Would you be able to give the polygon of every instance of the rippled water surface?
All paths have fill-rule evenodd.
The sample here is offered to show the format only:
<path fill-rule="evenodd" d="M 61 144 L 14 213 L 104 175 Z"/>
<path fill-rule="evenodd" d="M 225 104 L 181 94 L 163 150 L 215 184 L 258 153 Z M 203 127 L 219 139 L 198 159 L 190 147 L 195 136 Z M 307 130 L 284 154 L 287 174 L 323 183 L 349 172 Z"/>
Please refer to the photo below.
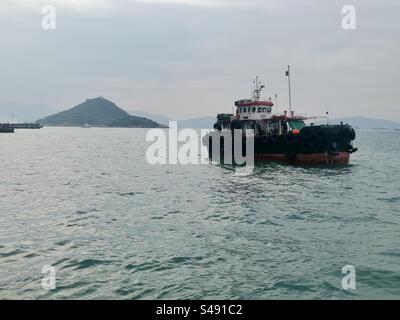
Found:
<path fill-rule="evenodd" d="M 336 168 L 294 167 L 276 164 L 257 164 L 253 176 L 239 177 L 229 168 L 211 165 L 167 166 L 149 166 L 145 160 L 145 129 L 47 128 L 37 131 L 18 131 L 14 134 L 0 134 L 0 298 L 79 299 L 229 299 L 400 298 L 400 197 L 399 178 L 400 132 L 360 131 L 355 144 L 360 151 L 352 156 L 351 166 Z M 357 290 L 345 292 L 341 286 L 344 265 L 355 265 Z M 56 267 L 56 290 L 42 290 L 42 269 L 46 264 Z"/>

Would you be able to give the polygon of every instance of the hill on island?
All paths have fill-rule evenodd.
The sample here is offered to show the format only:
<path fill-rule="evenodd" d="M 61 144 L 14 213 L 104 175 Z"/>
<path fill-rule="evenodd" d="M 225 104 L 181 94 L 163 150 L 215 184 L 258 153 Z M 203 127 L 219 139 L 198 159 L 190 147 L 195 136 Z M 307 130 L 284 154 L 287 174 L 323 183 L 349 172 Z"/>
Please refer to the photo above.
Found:
<path fill-rule="evenodd" d="M 400 123 L 395 121 L 380 119 L 376 119 L 364 117 L 348 117 L 346 118 L 341 118 L 333 120 L 334 123 L 341 123 L 339 122 L 347 123 L 351 124 L 353 127 L 361 129 L 390 129 L 388 130 L 396 129 L 400 129 Z"/>
<path fill-rule="evenodd" d="M 184 128 L 203 129 L 212 128 L 216 120 L 216 116 L 212 117 L 201 117 L 189 119 L 181 120 L 177 121 L 178 128 Z M 149 113 L 138 110 L 136 111 L 132 111 L 131 113 L 138 116 L 142 116 L 148 118 L 157 122 L 163 125 L 168 126 L 170 121 L 174 119 L 172 119 L 162 115 Z"/>
<path fill-rule="evenodd" d="M 43 125 L 52 126 L 83 126 L 87 124 L 91 126 L 110 127 L 131 127 L 154 128 L 160 127 L 160 124 L 152 120 L 142 117 L 132 116 L 112 102 L 102 97 L 92 99 L 88 99 L 84 102 L 72 108 L 55 114 L 39 120 L 37 122 Z"/>

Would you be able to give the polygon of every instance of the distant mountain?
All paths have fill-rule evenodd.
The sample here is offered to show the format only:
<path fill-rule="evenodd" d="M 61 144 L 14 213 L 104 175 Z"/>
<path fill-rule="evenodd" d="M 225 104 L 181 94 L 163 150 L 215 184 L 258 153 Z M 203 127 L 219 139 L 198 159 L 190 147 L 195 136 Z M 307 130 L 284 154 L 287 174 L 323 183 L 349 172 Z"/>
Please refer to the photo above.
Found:
<path fill-rule="evenodd" d="M 135 116 L 144 117 L 152 120 L 158 123 L 163 125 L 168 126 L 169 122 L 171 119 L 167 117 L 162 115 L 149 113 L 138 110 L 134 111 L 130 111 L 130 115 L 131 114 Z"/>
<path fill-rule="evenodd" d="M 51 107 L 39 104 L 34 104 L 30 103 L 22 104 L 0 102 L 0 122 L 11 122 L 12 120 L 16 122 L 33 122 L 37 119 L 56 112 L 60 110 Z"/>
<path fill-rule="evenodd" d="M 178 128 L 182 128 L 207 129 L 212 128 L 214 123 L 216 122 L 216 117 L 197 117 L 199 118 L 195 118 L 184 120 L 178 120 Z M 142 116 L 150 119 L 166 126 L 170 125 L 169 124 L 169 121 L 174 120 L 162 115 L 148 113 L 141 111 L 132 111 L 131 113 L 138 116 Z"/>
<path fill-rule="evenodd" d="M 60 112 L 37 121 L 38 122 L 44 125 L 53 126 L 82 126 L 86 124 L 93 126 L 118 127 L 142 127 L 149 128 L 160 127 L 160 125 L 152 120 L 141 117 L 132 116 L 112 102 L 102 97 L 92 99 L 88 99 L 84 102 L 70 109 Z"/>
<path fill-rule="evenodd" d="M 347 123 L 353 126 L 354 127 L 361 129 L 399 129 L 400 127 L 400 123 L 388 120 L 378 119 L 369 118 L 365 117 L 348 117 L 346 118 L 341 118 L 332 120 L 331 123 L 341 123 L 339 122 Z"/>
<path fill-rule="evenodd" d="M 152 120 L 142 117 L 133 116 L 127 115 L 129 116 L 120 119 L 116 119 L 108 122 L 104 125 L 108 127 L 130 128 L 151 128 L 166 127 L 163 125 L 159 124 L 156 122 Z"/>
<path fill-rule="evenodd" d="M 200 118 L 195 118 L 186 120 L 182 120 L 178 121 L 178 127 L 182 128 L 186 128 L 205 129 L 211 129 L 216 121 L 216 117 L 198 117 Z"/>

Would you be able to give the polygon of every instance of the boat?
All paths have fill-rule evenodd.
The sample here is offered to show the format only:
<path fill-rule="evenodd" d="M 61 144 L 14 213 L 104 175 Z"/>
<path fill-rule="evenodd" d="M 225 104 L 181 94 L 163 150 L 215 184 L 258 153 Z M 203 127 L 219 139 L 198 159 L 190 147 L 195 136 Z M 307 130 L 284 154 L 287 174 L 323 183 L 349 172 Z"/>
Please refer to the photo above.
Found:
<path fill-rule="evenodd" d="M 40 129 L 44 127 L 39 123 L 11 123 L 10 126 L 11 126 L 15 129 Z"/>
<path fill-rule="evenodd" d="M 0 123 L 0 133 L 14 133 L 14 127 L 11 125 L 7 123 Z"/>
<path fill-rule="evenodd" d="M 293 164 L 318 165 L 347 165 L 350 161 L 350 155 L 358 150 L 352 146 L 356 136 L 355 130 L 350 125 L 341 123 L 336 125 L 332 124 L 305 124 L 308 122 L 317 120 L 323 117 L 309 117 L 292 112 L 291 101 L 290 77 L 289 81 L 289 111 L 275 112 L 274 103 L 270 100 L 262 100 L 260 96 L 262 89 L 266 87 L 260 83 L 257 76 L 255 81 L 252 98 L 235 101 L 236 114 L 222 113 L 217 115 L 217 121 L 214 125 L 214 130 L 203 137 L 203 143 L 208 149 L 208 155 L 212 159 L 212 146 L 215 133 L 220 133 L 220 160 L 223 161 L 225 148 L 223 134 L 230 131 L 232 138 L 228 143 L 233 143 L 229 148 L 233 154 L 234 144 L 234 137 L 233 130 L 242 130 L 242 152 L 245 157 L 246 129 L 254 129 L 254 161 L 275 161 Z M 285 76 L 289 76 L 290 68 Z"/>

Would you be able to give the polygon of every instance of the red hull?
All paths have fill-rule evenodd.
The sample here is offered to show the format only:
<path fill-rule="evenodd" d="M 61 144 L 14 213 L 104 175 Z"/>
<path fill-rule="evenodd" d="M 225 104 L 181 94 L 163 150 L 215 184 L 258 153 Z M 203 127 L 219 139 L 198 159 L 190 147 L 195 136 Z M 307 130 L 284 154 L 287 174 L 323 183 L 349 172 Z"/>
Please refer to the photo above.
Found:
<path fill-rule="evenodd" d="M 276 161 L 289 163 L 296 164 L 323 165 L 345 165 L 349 164 L 350 156 L 350 152 L 339 152 L 338 156 L 332 156 L 327 153 L 319 153 L 301 154 L 297 154 L 294 159 L 289 159 L 283 154 L 255 154 L 255 160 L 263 161 L 267 160 L 268 161 Z"/>

